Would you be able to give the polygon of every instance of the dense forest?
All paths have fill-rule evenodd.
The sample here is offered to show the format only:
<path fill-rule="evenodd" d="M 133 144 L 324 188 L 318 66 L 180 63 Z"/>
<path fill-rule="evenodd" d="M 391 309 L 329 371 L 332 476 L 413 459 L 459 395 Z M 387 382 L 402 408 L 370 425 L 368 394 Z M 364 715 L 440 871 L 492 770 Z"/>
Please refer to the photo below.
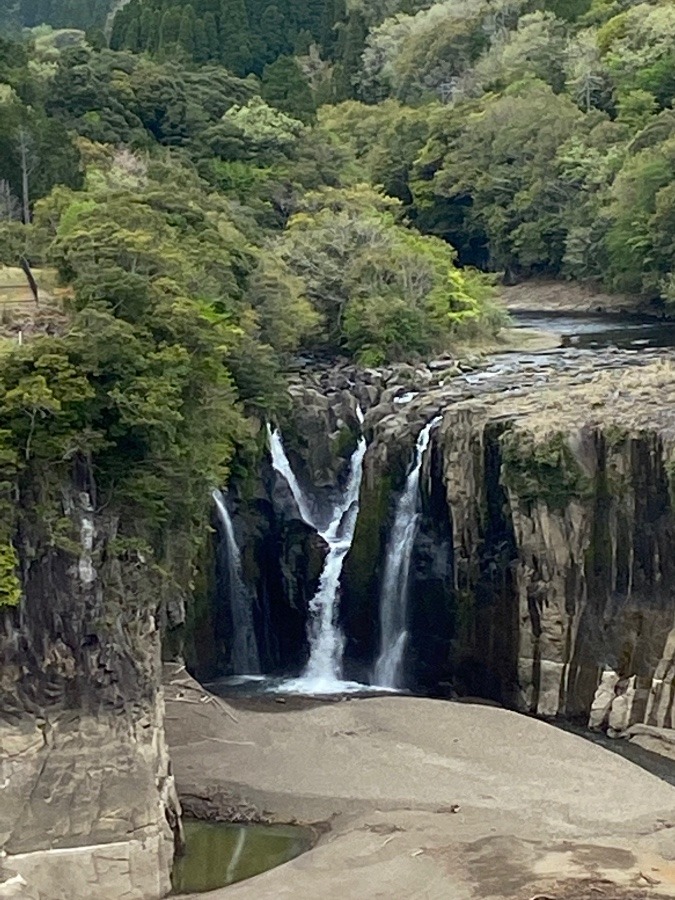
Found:
<path fill-rule="evenodd" d="M 369 365 L 451 349 L 458 340 L 498 330 L 501 320 L 492 300 L 494 280 L 538 275 L 589 280 L 635 295 L 675 303 L 675 7 L 671 2 L 615 0 L 442 0 L 434 5 L 408 0 L 345 3 L 341 0 L 132 0 L 109 19 L 110 5 L 92 0 L 17 0 L 5 10 L 6 36 L 0 44 L 0 260 L 14 266 L 22 257 L 58 273 L 67 318 L 55 332 L 0 353 L 0 603 L 17 600 L 12 537 L 21 485 L 43 483 L 45 508 L 57 509 L 58 486 L 76 460 L 85 460 L 101 501 L 124 509 L 122 538 L 145 546 L 177 580 L 190 562 L 203 525 L 209 486 L 226 483 L 231 465 L 244 466 L 259 450 L 256 421 L 284 409 L 283 368 L 291 354 L 347 355 Z M 166 534 L 179 523 L 185 547 L 166 547 Z M 46 518 L 60 541 L 62 521 L 54 510 Z"/>
<path fill-rule="evenodd" d="M 113 0 L 5 0 L 0 16 L 0 23 L 7 29 L 19 30 L 22 26 L 31 27 L 47 24 L 55 28 L 63 28 L 92 29 L 103 28 L 108 15 L 113 9 Z"/>

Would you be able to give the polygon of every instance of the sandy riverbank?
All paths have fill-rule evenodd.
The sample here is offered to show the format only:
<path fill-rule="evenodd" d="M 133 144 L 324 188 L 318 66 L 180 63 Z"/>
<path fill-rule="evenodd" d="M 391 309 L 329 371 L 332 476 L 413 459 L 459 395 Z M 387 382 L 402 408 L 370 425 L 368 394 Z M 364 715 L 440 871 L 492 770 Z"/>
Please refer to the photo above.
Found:
<path fill-rule="evenodd" d="M 398 900 L 524 900 L 543 895 L 551 898 L 617 900 L 675 897 L 675 789 L 616 755 L 534 719 L 491 707 L 404 697 L 381 697 L 310 706 L 279 712 L 239 709 L 215 700 L 185 680 L 184 672 L 167 691 L 167 729 L 177 782 L 188 809 L 275 820 L 330 823 L 330 828 L 312 851 L 283 866 L 241 884 L 206 895 L 213 900 L 343 900 L 347 898 Z"/>

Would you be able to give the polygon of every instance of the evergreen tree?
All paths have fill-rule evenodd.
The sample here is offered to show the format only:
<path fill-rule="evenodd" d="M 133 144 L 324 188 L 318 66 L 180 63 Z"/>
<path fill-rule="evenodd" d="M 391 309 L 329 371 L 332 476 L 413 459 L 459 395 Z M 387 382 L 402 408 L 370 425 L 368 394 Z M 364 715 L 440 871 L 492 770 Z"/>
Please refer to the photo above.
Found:
<path fill-rule="evenodd" d="M 278 6 L 270 3 L 265 9 L 259 27 L 263 57 L 260 61 L 264 64 L 272 62 L 289 49 L 286 37 L 286 25 L 284 17 Z"/>
<path fill-rule="evenodd" d="M 545 9 L 552 11 L 558 18 L 566 19 L 570 21 L 574 21 L 586 13 L 587 13 L 591 6 L 591 0 L 547 0 L 544 4 Z"/>
<path fill-rule="evenodd" d="M 124 43 L 127 29 L 134 11 L 132 4 L 118 11 L 113 20 L 113 25 L 110 37 L 110 48 L 114 50 L 119 50 L 124 48 Z"/>
<path fill-rule="evenodd" d="M 3 14 L 11 21 L 15 21 L 27 27 L 32 27 L 42 24 L 48 24 L 56 28 L 76 28 L 86 30 L 97 27 L 101 29 L 109 12 L 110 0 L 10 0 L 2 5 L 10 7 Z M 3 13 L 0 13 L 0 20 L 2 20 Z"/>
<path fill-rule="evenodd" d="M 347 13 L 345 0 L 326 0 L 321 21 L 319 32 L 319 43 L 321 47 L 323 56 L 328 59 L 334 58 L 337 45 L 338 35 L 338 30 L 335 26 L 339 23 L 345 22 L 347 18 Z"/>
<path fill-rule="evenodd" d="M 245 75 L 249 69 L 251 59 L 249 26 L 244 0 L 222 0 L 220 10 L 220 60 L 226 68 L 238 75 Z"/>
<path fill-rule="evenodd" d="M 213 12 L 207 12 L 204 17 L 204 25 L 208 46 L 208 59 L 212 61 L 217 61 L 220 56 L 220 49 L 219 32 L 216 17 Z"/>
<path fill-rule="evenodd" d="M 340 29 L 337 51 L 337 60 L 333 76 L 334 98 L 337 103 L 355 97 L 355 79 L 360 68 L 361 56 L 364 49 L 367 32 L 367 27 L 362 14 L 359 10 L 354 10 L 350 16 L 347 24 Z"/>
<path fill-rule="evenodd" d="M 289 56 L 282 56 L 264 68 L 262 76 L 262 97 L 268 103 L 304 121 L 310 120 L 315 111 L 315 105 L 311 90 L 295 59 Z"/>
<path fill-rule="evenodd" d="M 196 63 L 201 64 L 208 62 L 210 57 L 208 38 L 204 19 L 198 18 L 194 24 L 194 48 L 193 57 Z"/>
<path fill-rule="evenodd" d="M 152 50 L 156 49 L 156 45 L 158 25 L 158 16 L 157 12 L 146 5 L 142 11 L 139 23 L 139 42 L 141 50 Z"/>
<path fill-rule="evenodd" d="M 312 33 L 307 29 L 303 29 L 297 33 L 294 43 L 293 51 L 296 56 L 305 56 L 309 51 L 314 41 Z"/>
<path fill-rule="evenodd" d="M 163 13 L 160 25 L 158 47 L 158 53 L 165 53 L 177 45 L 181 21 L 181 12 L 179 7 L 170 7 Z"/>
<path fill-rule="evenodd" d="M 178 36 L 178 43 L 184 50 L 189 59 L 193 59 L 195 50 L 195 14 L 194 9 L 191 5 L 187 5 L 184 10 L 181 19 Z"/>
<path fill-rule="evenodd" d="M 124 33 L 123 46 L 127 49 L 133 52 L 137 52 L 143 49 L 140 39 L 140 25 L 138 17 L 134 16 L 129 23 Z"/>

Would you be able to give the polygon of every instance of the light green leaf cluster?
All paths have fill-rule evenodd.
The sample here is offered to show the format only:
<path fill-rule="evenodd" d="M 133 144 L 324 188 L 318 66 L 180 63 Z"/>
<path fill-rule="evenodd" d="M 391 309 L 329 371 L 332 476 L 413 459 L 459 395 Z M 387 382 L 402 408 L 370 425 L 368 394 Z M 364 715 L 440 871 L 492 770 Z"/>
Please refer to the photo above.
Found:
<path fill-rule="evenodd" d="M 307 196 L 274 246 L 274 255 L 304 288 L 304 293 L 322 324 L 321 332 L 312 334 L 315 344 L 349 352 L 371 364 L 447 349 L 466 326 L 482 319 L 485 291 L 478 276 L 456 269 L 454 249 L 435 238 L 421 235 L 397 222 L 398 203 L 363 184 L 349 189 L 324 191 Z"/>
<path fill-rule="evenodd" d="M 18 560 L 15 549 L 10 544 L 4 543 L 0 543 L 0 608 L 16 606 L 20 601 L 22 593 L 19 579 L 17 575 L 18 567 Z"/>

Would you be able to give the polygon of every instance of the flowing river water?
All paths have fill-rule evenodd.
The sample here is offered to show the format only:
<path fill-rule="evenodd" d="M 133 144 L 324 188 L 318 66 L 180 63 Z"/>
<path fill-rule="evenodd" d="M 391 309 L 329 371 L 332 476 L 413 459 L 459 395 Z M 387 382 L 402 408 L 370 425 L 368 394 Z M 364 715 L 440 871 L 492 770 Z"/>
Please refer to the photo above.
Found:
<path fill-rule="evenodd" d="M 521 312 L 512 314 L 515 327 L 534 329 L 560 335 L 562 347 L 574 347 L 587 350 L 592 350 L 610 347 L 637 352 L 646 349 L 675 348 L 675 322 L 637 316 L 598 314 L 585 314 Z"/>

